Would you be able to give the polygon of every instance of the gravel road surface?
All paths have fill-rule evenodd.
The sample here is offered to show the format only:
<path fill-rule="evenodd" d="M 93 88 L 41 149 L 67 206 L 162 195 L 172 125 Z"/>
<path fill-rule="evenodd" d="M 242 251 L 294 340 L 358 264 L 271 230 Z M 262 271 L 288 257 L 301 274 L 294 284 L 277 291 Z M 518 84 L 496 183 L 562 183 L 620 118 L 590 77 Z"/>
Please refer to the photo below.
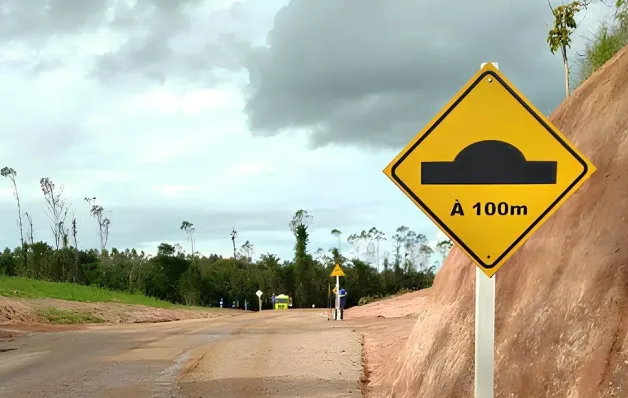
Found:
<path fill-rule="evenodd" d="M 23 334 L 10 341 L 0 341 L 0 397 L 215 397 L 360 397 L 361 350 L 359 333 L 343 322 L 329 322 L 325 312 L 310 310 L 291 310 L 287 311 L 266 311 L 212 319 L 190 320 L 157 324 L 140 324 L 90 328 L 86 330 Z"/>

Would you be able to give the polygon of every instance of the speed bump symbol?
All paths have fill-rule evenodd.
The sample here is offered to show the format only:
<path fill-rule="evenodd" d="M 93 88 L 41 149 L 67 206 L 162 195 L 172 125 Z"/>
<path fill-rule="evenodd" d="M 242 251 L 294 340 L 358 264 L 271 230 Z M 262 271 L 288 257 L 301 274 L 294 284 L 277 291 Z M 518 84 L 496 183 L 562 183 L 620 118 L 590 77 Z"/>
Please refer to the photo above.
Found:
<path fill-rule="evenodd" d="M 528 161 L 520 150 L 511 144 L 497 140 L 486 140 L 471 144 L 460 151 L 453 161 L 421 162 L 421 183 L 425 185 L 491 185 L 522 184 L 556 184 L 557 172 L 557 161 Z"/>

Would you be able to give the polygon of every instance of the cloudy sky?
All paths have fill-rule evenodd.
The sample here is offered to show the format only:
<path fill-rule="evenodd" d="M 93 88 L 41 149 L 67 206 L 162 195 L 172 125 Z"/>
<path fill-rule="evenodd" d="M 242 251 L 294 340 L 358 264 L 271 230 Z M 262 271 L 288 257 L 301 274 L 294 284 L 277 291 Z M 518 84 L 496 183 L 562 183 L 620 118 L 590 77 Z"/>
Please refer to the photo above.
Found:
<path fill-rule="evenodd" d="M 86 0 L 3 0 L 0 4 L 1 165 L 16 169 L 23 210 L 33 214 L 35 240 L 53 241 L 38 180 L 46 176 L 65 188 L 64 196 L 71 202 L 79 224 L 79 244 L 83 247 L 98 247 L 97 226 L 82 198 L 93 195 L 111 214 L 110 247 L 135 247 L 152 253 L 162 240 L 187 245 L 179 226 L 184 219 L 196 225 L 198 250 L 228 255 L 232 250 L 229 236 L 232 226 L 238 230 L 240 243 L 250 239 L 257 254 L 271 252 L 290 258 L 294 241 L 287 225 L 294 211 L 305 208 L 314 218 L 311 233 L 311 250 L 338 244 L 329 232 L 336 227 L 346 235 L 376 226 L 391 236 L 398 225 L 406 225 L 435 241 L 442 236 L 426 217 L 385 177 L 381 170 L 475 72 L 482 61 L 498 61 L 500 68 L 539 109 L 549 114 L 563 98 L 561 57 L 550 54 L 545 40 L 552 15 L 546 1 L 514 0 L 453 1 L 381 0 Z M 8 179 L 0 180 L 0 247 L 18 245 L 17 212 Z M 608 12 L 601 4 L 588 9 L 578 33 L 589 35 Z M 581 51 L 586 38 L 574 36 L 574 51 Z"/>

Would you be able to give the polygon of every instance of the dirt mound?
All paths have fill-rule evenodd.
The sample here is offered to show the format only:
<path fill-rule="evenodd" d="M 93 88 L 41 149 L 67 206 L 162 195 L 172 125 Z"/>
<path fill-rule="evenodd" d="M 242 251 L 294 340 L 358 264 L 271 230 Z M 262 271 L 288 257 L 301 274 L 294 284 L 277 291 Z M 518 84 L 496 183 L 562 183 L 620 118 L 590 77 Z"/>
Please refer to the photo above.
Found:
<path fill-rule="evenodd" d="M 351 319 L 369 317 L 395 318 L 412 316 L 416 315 L 429 295 L 430 288 L 401 295 L 364 305 L 347 309 L 346 313 Z"/>
<path fill-rule="evenodd" d="M 1 297 L 0 298 L 0 325 L 9 324 L 36 322 L 37 318 L 30 307 L 20 302 Z"/>
<path fill-rule="evenodd" d="M 99 319 L 106 323 L 151 323 L 190 319 L 211 318 L 218 316 L 231 315 L 245 313 L 241 311 L 227 309 L 210 311 L 179 309 L 164 309 L 145 306 L 114 303 L 89 303 L 68 301 L 53 299 L 41 299 L 31 300 L 0 297 L 0 326 L 17 326 L 24 328 L 41 330 L 43 319 L 37 314 L 39 310 L 51 307 L 62 310 L 88 315 Z"/>
<path fill-rule="evenodd" d="M 628 142 L 628 48 L 625 48 L 584 83 L 550 118 L 596 166 L 597 172 L 524 246 L 496 276 L 496 317 L 495 386 L 496 397 L 628 397 L 628 270 Z M 423 301 L 416 324 L 408 340 L 383 365 L 373 369 L 370 386 L 371 396 L 418 397 L 472 397 L 474 364 L 474 307 L 475 267 L 462 252 L 454 248 L 437 276 L 433 287 Z"/>

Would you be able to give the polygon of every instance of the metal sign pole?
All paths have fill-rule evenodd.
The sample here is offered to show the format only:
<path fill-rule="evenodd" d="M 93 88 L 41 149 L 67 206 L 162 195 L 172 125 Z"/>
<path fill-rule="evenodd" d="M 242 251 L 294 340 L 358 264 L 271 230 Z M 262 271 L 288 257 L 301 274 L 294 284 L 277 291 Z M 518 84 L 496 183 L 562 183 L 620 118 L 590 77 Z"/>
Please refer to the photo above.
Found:
<path fill-rule="evenodd" d="M 490 278 L 478 267 L 476 267 L 476 291 L 475 314 L 475 398 L 494 398 L 494 353 L 495 311 L 495 281 L 496 275 Z M 498 63 L 492 63 L 497 69 Z M 486 65 L 482 63 L 481 68 Z"/>

